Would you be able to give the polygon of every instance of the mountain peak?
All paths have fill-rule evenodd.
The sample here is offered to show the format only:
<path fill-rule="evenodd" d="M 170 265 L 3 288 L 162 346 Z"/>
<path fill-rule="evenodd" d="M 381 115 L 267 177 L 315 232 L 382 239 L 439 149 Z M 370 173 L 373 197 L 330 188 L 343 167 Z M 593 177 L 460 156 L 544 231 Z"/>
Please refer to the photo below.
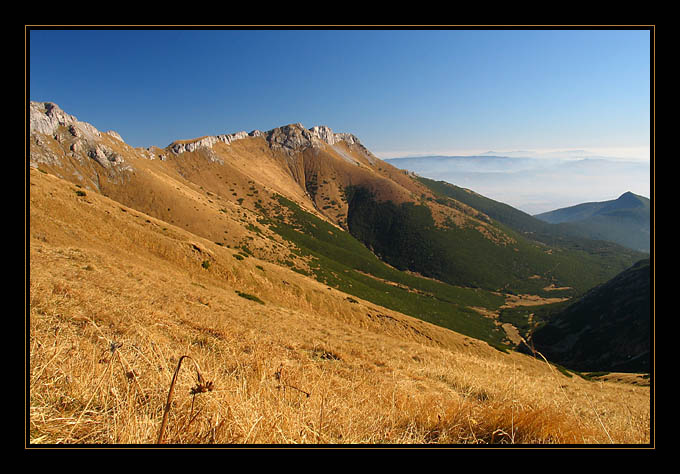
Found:
<path fill-rule="evenodd" d="M 101 137 L 101 132 L 91 125 L 85 122 L 81 122 L 74 116 L 66 113 L 56 104 L 52 102 L 40 102 L 30 101 L 30 133 L 39 132 L 48 135 L 54 135 L 60 126 L 67 126 L 73 136 L 84 135 L 89 138 L 97 137 Z"/>
<path fill-rule="evenodd" d="M 325 125 L 315 126 L 309 129 L 305 128 L 301 123 L 297 122 L 277 127 L 266 132 L 255 130 L 249 133 L 243 131 L 231 134 L 226 134 L 211 136 L 206 136 L 192 140 L 177 140 L 167 146 L 176 154 L 180 154 L 186 151 L 193 151 L 201 147 L 210 148 L 219 141 L 230 144 L 234 141 L 249 137 L 256 137 L 263 136 L 271 147 L 283 149 L 289 152 L 298 151 L 310 147 L 318 147 L 322 142 L 332 146 L 343 141 L 350 145 L 355 145 L 363 146 L 355 135 L 348 133 L 336 133 L 329 127 Z"/>
<path fill-rule="evenodd" d="M 641 207 L 644 205 L 640 197 L 629 191 L 624 193 L 618 198 L 612 202 L 608 208 L 614 207 L 619 208 L 623 207 L 624 208 Z"/>
<path fill-rule="evenodd" d="M 266 138 L 271 146 L 283 148 L 292 151 L 298 150 L 310 147 L 318 147 L 322 142 L 332 146 L 343 141 L 350 145 L 356 144 L 361 145 L 357 137 L 349 133 L 336 133 L 329 127 L 325 125 L 318 125 L 311 128 L 307 129 L 300 123 L 295 123 L 275 128 L 265 133 Z"/>

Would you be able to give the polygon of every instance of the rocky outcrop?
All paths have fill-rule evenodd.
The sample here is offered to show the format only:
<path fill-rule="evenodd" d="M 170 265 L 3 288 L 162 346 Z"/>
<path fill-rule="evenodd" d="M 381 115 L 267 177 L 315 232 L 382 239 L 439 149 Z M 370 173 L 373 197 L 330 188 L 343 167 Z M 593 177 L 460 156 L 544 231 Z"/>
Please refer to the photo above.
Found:
<path fill-rule="evenodd" d="M 207 136 L 191 142 L 174 142 L 167 147 L 174 153 L 178 154 L 195 151 L 201 148 L 211 148 L 218 142 L 229 144 L 233 143 L 234 141 L 256 136 L 260 136 L 263 134 L 259 130 L 255 130 L 249 133 L 242 131 L 231 134 L 225 134 L 213 136 Z"/>
<path fill-rule="evenodd" d="M 193 141 L 177 141 L 170 144 L 167 148 L 177 155 L 186 152 L 192 152 L 202 148 L 210 149 L 219 142 L 230 144 L 237 140 L 241 140 L 250 137 L 263 137 L 272 148 L 284 150 L 290 152 L 300 151 L 310 147 L 320 147 L 322 143 L 333 145 L 343 141 L 350 145 L 359 145 L 362 149 L 367 151 L 359 141 L 357 137 L 349 133 L 334 133 L 328 126 L 317 126 L 307 129 L 300 123 L 295 123 L 276 128 L 265 132 L 255 130 L 249 133 L 243 131 L 232 134 L 226 134 L 211 136 L 206 136 Z"/>
<path fill-rule="evenodd" d="M 335 144 L 343 141 L 350 145 L 354 145 L 356 144 L 361 145 L 357 137 L 349 133 L 334 133 L 328 126 L 322 125 L 324 126 L 313 126 L 310 130 L 313 136 L 330 145 L 335 145 Z"/>
<path fill-rule="evenodd" d="M 122 137 L 116 132 L 112 130 L 110 130 L 106 132 L 106 134 L 124 143 L 124 141 Z"/>
<path fill-rule="evenodd" d="M 120 164 L 124 162 L 121 156 L 116 153 L 109 147 L 105 145 L 99 144 L 93 148 L 88 151 L 88 156 L 93 159 L 106 168 L 108 168 L 114 165 Z"/>
<path fill-rule="evenodd" d="M 296 123 L 277 128 L 269 131 L 265 135 L 268 142 L 273 148 L 281 148 L 291 151 L 300 151 L 309 147 L 320 147 L 322 143 L 333 146 L 341 142 L 345 142 L 349 145 L 359 145 L 362 149 L 367 151 L 359 141 L 357 137 L 349 133 L 334 133 L 327 125 L 315 126 L 309 129 L 305 129 L 300 123 Z"/>
<path fill-rule="evenodd" d="M 169 147 L 172 152 L 176 154 L 180 154 L 186 152 L 192 152 L 200 148 L 211 148 L 217 141 L 217 137 L 213 136 L 208 136 L 192 142 L 188 143 L 176 142 L 172 143 Z"/>
<path fill-rule="evenodd" d="M 312 146 L 312 142 L 313 136 L 311 132 L 303 127 L 300 123 L 291 124 L 276 128 L 266 132 L 265 137 L 271 148 L 283 149 L 289 151 L 299 151 Z"/>
<path fill-rule="evenodd" d="M 30 133 L 33 134 L 37 132 L 53 136 L 57 133 L 60 126 L 66 127 L 72 136 L 81 138 L 92 139 L 101 137 L 101 132 L 91 125 L 85 122 L 81 122 L 74 116 L 66 113 L 54 103 L 50 102 L 30 102 Z"/>
<path fill-rule="evenodd" d="M 111 140 L 120 141 L 123 146 L 127 147 L 119 134 L 114 131 L 109 131 L 103 134 L 92 125 L 78 120 L 75 116 L 66 113 L 58 106 L 51 102 L 32 102 L 30 104 L 29 129 L 31 138 L 30 157 L 30 164 L 35 165 L 42 163 L 53 165 L 60 165 L 63 157 L 70 156 L 83 164 L 89 157 L 107 170 L 116 172 L 132 170 L 120 154 L 114 151 L 106 142 L 113 144 Z M 56 149 L 53 145 L 55 141 L 59 145 Z"/>
<path fill-rule="evenodd" d="M 103 134 L 90 124 L 78 120 L 75 116 L 66 113 L 53 102 L 30 102 L 30 132 L 34 142 L 45 153 L 31 153 L 31 161 L 55 161 L 56 157 L 43 147 L 44 139 L 41 134 L 50 137 L 65 146 L 70 153 L 89 157 L 106 168 L 124 164 L 123 158 L 101 142 L 104 136 L 124 143 L 122 138 L 116 131 L 108 131 Z M 209 150 L 208 157 L 213 161 L 222 161 L 211 149 L 220 142 L 229 145 L 236 141 L 252 137 L 263 137 L 271 148 L 293 153 L 301 151 L 311 147 L 320 149 L 324 144 L 335 146 L 342 142 L 348 145 L 360 147 L 371 160 L 372 156 L 352 133 L 334 133 L 330 127 L 323 125 L 306 129 L 300 122 L 275 128 L 266 132 L 255 130 L 249 132 L 241 131 L 236 133 L 206 136 L 195 140 L 176 141 L 167 146 L 166 150 L 176 155 L 201 149 Z M 142 150 L 138 154 L 148 159 L 155 159 L 156 155 Z M 166 159 L 166 155 L 160 154 L 156 156 L 162 160 Z M 336 149 L 339 153 L 343 150 Z"/>
<path fill-rule="evenodd" d="M 336 142 L 336 134 L 328 127 L 324 125 L 320 126 L 315 126 L 310 129 L 310 131 L 314 137 L 327 143 L 333 146 Z"/>

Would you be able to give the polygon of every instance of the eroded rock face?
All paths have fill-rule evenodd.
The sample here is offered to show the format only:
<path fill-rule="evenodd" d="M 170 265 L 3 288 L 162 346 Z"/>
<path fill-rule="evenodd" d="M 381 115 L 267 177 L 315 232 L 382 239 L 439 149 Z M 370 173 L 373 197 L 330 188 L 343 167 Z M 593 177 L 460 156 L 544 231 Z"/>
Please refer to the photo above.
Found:
<path fill-rule="evenodd" d="M 93 126 L 85 122 L 81 122 L 74 116 L 66 113 L 54 103 L 48 102 L 30 102 L 30 134 L 37 132 L 54 136 L 57 132 L 60 126 L 66 127 L 72 136 L 92 139 L 101 137 L 101 133 Z"/>
<path fill-rule="evenodd" d="M 170 145 L 171 151 L 176 154 L 180 154 L 186 152 L 191 152 L 203 147 L 207 148 L 211 148 L 217 141 L 217 137 L 213 136 L 209 136 L 190 143 L 174 143 Z"/>
<path fill-rule="evenodd" d="M 309 129 L 306 129 L 299 123 L 276 128 L 266 133 L 267 140 L 271 146 L 284 148 L 293 151 L 299 151 L 309 147 L 319 147 L 322 142 L 332 146 L 343 141 L 350 145 L 359 145 L 363 147 L 355 135 L 348 133 L 335 133 L 327 125 L 315 126 Z"/>
<path fill-rule="evenodd" d="M 330 145 L 334 145 L 339 142 L 343 141 L 350 145 L 360 144 L 358 138 L 352 134 L 348 133 L 334 133 L 328 126 L 322 125 L 324 126 L 315 126 L 310 129 L 313 136 L 317 138 Z"/>
<path fill-rule="evenodd" d="M 292 151 L 297 151 L 305 149 L 312 145 L 312 133 L 308 130 L 304 128 L 300 123 L 283 126 L 273 129 L 267 132 L 266 139 L 270 146 L 274 148 L 281 148 Z"/>
<path fill-rule="evenodd" d="M 192 142 L 186 143 L 174 142 L 169 147 L 172 152 L 176 154 L 180 154 L 186 152 L 191 152 L 201 148 L 212 148 L 216 143 L 221 142 L 229 144 L 237 140 L 241 140 L 250 136 L 258 136 L 262 133 L 256 130 L 248 134 L 247 132 L 243 131 L 232 134 L 225 134 L 214 136 L 207 136 Z"/>
<path fill-rule="evenodd" d="M 310 129 L 312 135 L 321 140 L 329 144 L 330 145 L 334 145 L 336 142 L 336 135 L 328 126 L 323 125 L 321 126 L 315 126 Z"/>
<path fill-rule="evenodd" d="M 116 132 L 112 130 L 110 130 L 106 132 L 108 135 L 124 143 L 124 141 L 122 137 Z"/>
<path fill-rule="evenodd" d="M 212 148 L 216 143 L 221 142 L 228 144 L 250 137 L 264 137 L 270 147 L 291 152 L 300 151 L 310 147 L 318 147 L 323 143 L 334 145 L 342 141 L 350 145 L 359 145 L 363 147 L 355 135 L 347 133 L 334 133 L 327 125 L 317 126 L 307 129 L 300 123 L 295 123 L 276 128 L 265 132 L 254 130 L 249 133 L 243 131 L 232 134 L 227 134 L 212 136 L 208 136 L 189 142 L 174 142 L 167 147 L 174 153 L 178 155 L 182 153 L 195 151 L 201 148 Z"/>
<path fill-rule="evenodd" d="M 68 156 L 83 164 L 89 158 L 108 170 L 113 172 L 128 171 L 133 170 L 125 161 L 121 155 L 105 144 L 107 140 L 111 144 L 111 139 L 119 141 L 126 147 L 121 136 L 113 130 L 103 134 L 92 125 L 78 120 L 75 116 L 66 113 L 58 106 L 51 102 L 37 102 L 31 101 L 30 106 L 29 128 L 31 137 L 30 158 L 31 165 L 42 163 L 53 165 L 60 165 L 63 158 Z M 53 146 L 56 141 L 57 146 Z"/>
<path fill-rule="evenodd" d="M 88 156 L 89 156 L 96 161 L 101 165 L 107 168 L 113 165 L 120 164 L 124 162 L 123 158 L 106 145 L 98 144 L 93 148 L 88 151 Z"/>

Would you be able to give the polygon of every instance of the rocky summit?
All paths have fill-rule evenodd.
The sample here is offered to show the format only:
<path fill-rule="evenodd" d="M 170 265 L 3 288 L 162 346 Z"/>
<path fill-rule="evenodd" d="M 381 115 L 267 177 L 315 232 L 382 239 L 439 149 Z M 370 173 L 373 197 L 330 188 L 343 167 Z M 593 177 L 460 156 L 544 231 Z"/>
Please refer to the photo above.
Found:
<path fill-rule="evenodd" d="M 361 145 L 357 137 L 349 133 L 334 133 L 328 126 L 317 126 L 307 129 L 300 123 L 296 123 L 275 128 L 266 132 L 255 130 L 248 132 L 242 131 L 231 134 L 224 134 L 204 137 L 191 141 L 176 141 L 170 144 L 168 148 L 175 154 L 194 151 L 200 148 L 206 148 L 210 149 L 216 144 L 220 142 L 227 144 L 249 137 L 265 137 L 268 143 L 272 147 L 285 150 L 292 153 L 303 150 L 309 147 L 318 147 L 320 142 L 332 145 L 343 141 L 350 145 Z"/>

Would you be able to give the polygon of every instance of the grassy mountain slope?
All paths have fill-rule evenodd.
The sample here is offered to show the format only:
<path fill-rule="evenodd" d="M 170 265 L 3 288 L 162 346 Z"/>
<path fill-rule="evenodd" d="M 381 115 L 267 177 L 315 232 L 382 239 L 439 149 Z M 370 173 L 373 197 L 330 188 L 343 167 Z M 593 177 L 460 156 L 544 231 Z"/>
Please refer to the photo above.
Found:
<path fill-rule="evenodd" d="M 294 252 L 303 257 L 309 258 L 309 270 L 296 270 L 302 273 L 314 276 L 317 280 L 347 293 L 402 312 L 496 345 L 504 342 L 505 334 L 495 321 L 480 314 L 475 308 L 497 309 L 504 301 L 504 296 L 477 289 L 460 287 L 406 273 L 386 264 L 351 235 L 304 211 L 295 204 L 283 197 L 279 197 L 281 207 L 276 215 L 260 221 L 269 224 L 271 229 L 286 240 L 295 244 L 297 248 Z"/>
<path fill-rule="evenodd" d="M 651 278 L 650 259 L 640 261 L 611 280 L 591 290 L 584 296 L 550 317 L 547 322 L 532 333 L 533 345 L 548 358 L 570 368 L 585 370 L 650 372 L 651 304 Z"/>
<path fill-rule="evenodd" d="M 582 204 L 539 214 L 534 217 L 549 223 L 558 224 L 568 223 L 570 227 L 577 230 L 582 235 L 593 239 L 608 240 L 630 248 L 645 252 L 650 252 L 650 199 L 628 192 L 614 200 Z"/>
<path fill-rule="evenodd" d="M 176 378 L 163 439 L 170 444 L 428 443 L 648 443 L 650 439 L 649 387 L 638 377 L 631 383 L 588 381 L 521 354 L 500 352 L 487 344 L 358 298 L 351 301 L 348 295 L 301 274 L 188 231 L 183 217 L 175 225 L 44 171 L 26 169 L 29 198 L 28 242 L 27 387 L 27 442 L 33 444 L 147 444 L 157 442 L 174 374 Z M 178 191 L 193 196 L 198 210 L 220 202 L 177 180 Z"/>
<path fill-rule="evenodd" d="M 39 169 L 69 179 L 85 193 L 99 192 L 129 207 L 186 230 L 224 247 L 237 250 L 236 259 L 244 259 L 254 256 L 308 275 L 348 293 L 496 344 L 504 343 L 505 333 L 497 324 L 470 307 L 497 308 L 505 299 L 500 295 L 455 287 L 397 271 L 380 261 L 341 227 L 345 220 L 342 207 L 347 207 L 342 190 L 347 183 L 354 182 L 380 191 L 382 196 L 397 200 L 409 195 L 414 182 L 399 171 L 393 179 L 387 179 L 394 170 L 371 169 L 369 158 L 360 149 L 352 155 L 345 147 L 345 157 L 337 156 L 342 144 L 330 148 L 324 145 L 322 150 L 308 149 L 299 154 L 270 147 L 261 136 L 236 141 L 229 145 L 218 144 L 211 149 L 200 149 L 175 155 L 167 150 L 153 150 L 161 159 L 149 159 L 142 153 L 118 141 L 116 150 L 133 171 L 106 169 L 86 156 L 73 157 L 70 151 L 77 141 L 64 126 L 59 132 L 59 142 L 40 137 L 41 143 L 33 149 Z M 57 159 L 49 160 L 41 159 L 47 144 Z M 326 170 L 315 189 L 309 184 L 317 182 L 321 167 Z M 347 156 L 357 157 L 351 164 L 346 161 Z"/>
<path fill-rule="evenodd" d="M 114 134 L 101 134 L 86 123 L 52 123 L 49 135 L 36 130 L 31 136 L 31 162 L 38 168 L 70 181 L 87 191 L 98 192 L 125 205 L 227 248 L 237 249 L 236 259 L 255 257 L 293 269 L 350 294 L 495 344 L 509 344 L 508 332 L 494 316 L 505 301 L 519 293 L 565 299 L 604 281 L 632 263 L 631 256 L 603 249 L 566 251 L 528 238 L 488 217 L 494 210 L 462 199 L 442 198 L 440 191 L 376 158 L 353 137 L 335 134 L 333 140 L 323 140 L 297 123 L 264 132 L 243 133 L 226 140 L 213 136 L 174 142 L 165 148 L 132 149 Z M 386 224 L 388 214 L 402 220 L 391 220 L 391 226 L 369 236 L 356 231 L 368 221 Z M 32 104 L 32 113 L 39 119 L 46 119 L 56 107 Z M 382 213 L 377 220 L 370 217 L 376 205 L 410 212 Z M 360 190 L 371 199 L 357 200 L 358 193 L 347 190 Z"/>
<path fill-rule="evenodd" d="M 436 200 L 440 203 L 451 205 L 463 203 L 483 213 L 499 228 L 508 235 L 516 239 L 517 244 L 513 248 L 521 249 L 521 260 L 527 269 L 535 269 L 537 274 L 544 277 L 533 282 L 526 272 L 516 279 L 515 285 L 521 284 L 522 278 L 524 286 L 546 281 L 545 277 L 549 276 L 549 291 L 556 287 L 572 287 L 578 294 L 612 277 L 646 255 L 623 247 L 614 243 L 585 238 L 565 225 L 553 225 L 542 221 L 508 205 L 485 197 L 466 189 L 441 181 L 435 181 L 427 178 L 417 177 L 418 181 L 424 184 L 436 194 Z M 503 256 L 499 255 L 497 260 L 511 262 L 513 257 L 507 253 Z M 535 284 L 533 290 L 540 293 L 540 289 Z M 476 254 L 485 255 L 485 250 Z M 517 268 L 520 264 L 516 264 L 511 268 Z"/>
<path fill-rule="evenodd" d="M 27 345 L 30 406 L 27 437 L 31 443 L 154 443 L 166 418 L 165 441 L 172 443 L 640 443 L 649 442 L 649 388 L 643 379 L 598 385 L 521 354 L 499 349 L 513 333 L 497 319 L 503 305 L 542 301 L 539 295 L 517 294 L 509 288 L 547 289 L 545 295 L 572 295 L 574 288 L 556 288 L 555 268 L 570 266 L 569 260 L 554 259 L 548 246 L 522 240 L 478 209 L 455 199 L 444 200 L 417 180 L 376 158 L 349 135 L 325 141 L 296 124 L 266 132 L 178 141 L 165 148 L 133 149 L 112 133 L 100 133 L 85 123 L 54 121 L 54 114 L 31 134 L 28 176 L 29 239 Z M 351 188 L 367 190 L 376 202 L 423 212 L 405 215 L 404 228 L 447 237 L 456 231 L 471 253 L 487 248 L 486 256 L 537 253 L 539 263 L 501 278 L 514 260 L 501 260 L 485 288 L 472 279 L 441 281 L 386 263 L 350 233 Z M 468 272 L 478 261 L 464 259 L 460 270 Z M 165 405 L 175 372 L 174 399 Z M 38 105 L 38 114 L 57 110 Z M 427 226 L 410 226 L 424 216 Z M 589 408 L 604 414 L 595 421 Z"/>

